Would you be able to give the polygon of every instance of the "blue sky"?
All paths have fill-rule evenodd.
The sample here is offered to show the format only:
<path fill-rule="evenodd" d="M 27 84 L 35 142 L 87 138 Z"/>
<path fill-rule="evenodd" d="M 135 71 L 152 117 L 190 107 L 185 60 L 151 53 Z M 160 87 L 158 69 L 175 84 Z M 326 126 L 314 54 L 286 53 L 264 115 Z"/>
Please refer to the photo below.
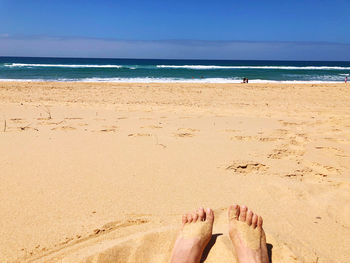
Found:
<path fill-rule="evenodd" d="M 181 0 L 173 1 L 123 1 L 101 0 L 97 1 L 81 0 L 44 0 L 0 0 L 0 55 L 37 56 L 118 57 L 153 58 L 263 59 L 348 60 L 350 60 L 350 0 L 303 0 L 265 1 L 259 0 L 185 1 Z"/>

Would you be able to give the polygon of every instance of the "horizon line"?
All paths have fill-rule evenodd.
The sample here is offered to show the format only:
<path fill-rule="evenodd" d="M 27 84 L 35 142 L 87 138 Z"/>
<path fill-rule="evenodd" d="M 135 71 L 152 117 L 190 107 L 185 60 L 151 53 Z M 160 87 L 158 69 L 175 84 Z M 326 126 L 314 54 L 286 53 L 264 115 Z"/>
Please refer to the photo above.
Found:
<path fill-rule="evenodd" d="M 56 59 L 54 58 L 61 59 L 93 59 L 114 60 L 166 60 L 175 60 L 179 61 L 183 60 L 202 61 L 270 61 L 283 62 L 287 61 L 294 62 L 341 62 L 350 63 L 350 59 L 349 61 L 345 60 L 297 60 L 289 59 L 291 60 L 261 59 L 190 59 L 192 58 L 185 59 L 163 58 L 121 58 L 115 57 L 115 58 L 93 57 L 80 57 L 58 56 L 6 56 L 0 55 L 0 58 L 51 58 Z"/>

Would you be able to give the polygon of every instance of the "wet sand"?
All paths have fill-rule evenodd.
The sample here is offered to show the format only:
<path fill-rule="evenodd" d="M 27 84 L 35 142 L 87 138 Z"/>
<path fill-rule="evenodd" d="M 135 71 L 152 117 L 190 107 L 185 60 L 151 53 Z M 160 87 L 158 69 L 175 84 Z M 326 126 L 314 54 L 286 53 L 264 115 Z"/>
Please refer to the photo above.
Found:
<path fill-rule="evenodd" d="M 198 84 L 94 83 L 0 82 L 0 261 L 75 262 L 83 261 L 102 262 L 164 262 L 168 260 L 182 213 L 192 210 L 201 206 L 210 207 L 215 211 L 214 238 L 207 252 L 207 262 L 235 262 L 233 250 L 228 240 L 226 210 L 231 203 L 244 204 L 262 216 L 270 252 L 273 262 L 348 262 L 350 253 L 350 93 L 350 85 L 339 84 Z"/>

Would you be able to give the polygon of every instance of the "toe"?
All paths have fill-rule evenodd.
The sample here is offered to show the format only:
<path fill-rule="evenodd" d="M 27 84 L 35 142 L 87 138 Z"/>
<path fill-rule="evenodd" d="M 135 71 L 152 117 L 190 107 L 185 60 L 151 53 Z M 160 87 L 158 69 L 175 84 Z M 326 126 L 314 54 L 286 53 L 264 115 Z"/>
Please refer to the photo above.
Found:
<path fill-rule="evenodd" d="M 187 217 L 188 216 L 184 215 L 182 217 L 182 223 L 185 224 L 187 223 Z"/>
<path fill-rule="evenodd" d="M 228 210 L 228 214 L 229 220 L 234 220 L 232 219 L 238 220 L 240 212 L 240 207 L 237 205 L 231 205 Z"/>
<path fill-rule="evenodd" d="M 258 216 L 258 220 L 257 225 L 258 227 L 262 227 L 263 223 L 263 220 L 261 216 Z"/>
<path fill-rule="evenodd" d="M 191 214 L 187 214 L 187 222 L 190 223 L 191 223 L 193 219 Z"/>
<path fill-rule="evenodd" d="M 255 228 L 256 228 L 258 221 L 258 217 L 255 213 L 252 218 L 252 227 Z"/>
<path fill-rule="evenodd" d="M 193 222 L 197 222 L 199 216 L 198 216 L 197 212 L 195 212 L 192 214 Z"/>
<path fill-rule="evenodd" d="M 201 221 L 205 221 L 205 212 L 202 206 L 198 211 L 199 220 Z"/>
<path fill-rule="evenodd" d="M 249 210 L 247 213 L 246 223 L 250 226 L 252 223 L 253 212 Z"/>
<path fill-rule="evenodd" d="M 240 221 L 244 222 L 246 221 L 247 213 L 248 208 L 246 206 L 242 206 L 240 210 L 240 214 L 239 219 Z"/>
<path fill-rule="evenodd" d="M 209 223 L 213 223 L 214 219 L 214 213 L 212 209 L 208 208 L 207 208 L 205 213 L 206 221 L 211 222 Z"/>

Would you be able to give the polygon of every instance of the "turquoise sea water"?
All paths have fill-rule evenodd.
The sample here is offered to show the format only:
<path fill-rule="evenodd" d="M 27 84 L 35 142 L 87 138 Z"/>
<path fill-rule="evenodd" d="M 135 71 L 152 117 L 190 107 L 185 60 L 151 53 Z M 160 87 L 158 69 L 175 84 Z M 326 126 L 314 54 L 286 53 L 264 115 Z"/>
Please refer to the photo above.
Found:
<path fill-rule="evenodd" d="M 232 83 L 241 82 L 244 77 L 248 78 L 250 82 L 269 82 L 273 81 L 282 82 L 340 82 L 344 81 L 345 76 L 350 73 L 350 62 L 340 62 L 320 61 L 316 62 L 302 61 L 246 61 L 224 60 L 165 60 L 143 59 L 102 59 L 80 58 L 41 58 L 19 57 L 0 57 L 0 80 L 30 80 L 41 81 L 45 80 L 56 81 L 103 81 L 126 82 L 201 82 L 224 83 Z"/>

